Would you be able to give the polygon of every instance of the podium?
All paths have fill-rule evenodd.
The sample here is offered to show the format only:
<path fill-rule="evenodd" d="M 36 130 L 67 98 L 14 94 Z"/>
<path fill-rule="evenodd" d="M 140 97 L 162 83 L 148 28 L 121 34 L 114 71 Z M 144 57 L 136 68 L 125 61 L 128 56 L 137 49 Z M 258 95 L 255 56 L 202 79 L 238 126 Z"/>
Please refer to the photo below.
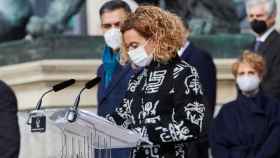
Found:
<path fill-rule="evenodd" d="M 51 115 L 49 118 L 53 124 L 61 130 L 62 144 L 61 154 L 61 158 L 94 158 L 94 154 L 101 154 L 107 158 L 111 158 L 111 149 L 118 148 L 131 148 L 140 145 L 140 143 L 144 143 L 148 145 L 152 145 L 152 143 L 146 138 L 141 137 L 141 135 L 133 131 L 118 126 L 102 117 L 96 115 L 96 114 L 83 110 L 78 110 L 78 117 L 75 122 L 71 123 L 66 120 L 66 110 L 62 111 L 58 111 Z"/>

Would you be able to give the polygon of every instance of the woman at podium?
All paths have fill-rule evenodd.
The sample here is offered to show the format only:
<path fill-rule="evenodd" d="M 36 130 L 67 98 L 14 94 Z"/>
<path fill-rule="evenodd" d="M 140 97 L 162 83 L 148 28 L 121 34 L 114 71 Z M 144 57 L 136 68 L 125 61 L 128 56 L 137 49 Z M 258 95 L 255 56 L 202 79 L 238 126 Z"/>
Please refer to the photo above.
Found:
<path fill-rule="evenodd" d="M 178 57 L 177 52 L 183 45 L 186 36 L 183 24 L 178 17 L 157 7 L 151 6 L 141 6 L 135 12 L 130 14 L 126 21 L 122 24 L 121 29 L 123 37 L 123 52 L 122 56 L 123 62 L 130 62 L 134 68 L 138 70 L 134 77 L 130 80 L 126 95 L 121 104 L 113 113 L 107 116 L 107 119 L 116 123 L 116 124 L 135 131 L 148 138 L 155 145 L 151 146 L 143 145 L 132 150 L 131 157 L 136 158 L 153 158 L 158 157 L 163 158 L 186 158 L 186 142 L 194 141 L 198 139 L 202 127 L 202 123 L 205 115 L 205 107 L 202 101 L 203 94 L 201 85 L 197 71 L 193 66 L 183 61 Z"/>

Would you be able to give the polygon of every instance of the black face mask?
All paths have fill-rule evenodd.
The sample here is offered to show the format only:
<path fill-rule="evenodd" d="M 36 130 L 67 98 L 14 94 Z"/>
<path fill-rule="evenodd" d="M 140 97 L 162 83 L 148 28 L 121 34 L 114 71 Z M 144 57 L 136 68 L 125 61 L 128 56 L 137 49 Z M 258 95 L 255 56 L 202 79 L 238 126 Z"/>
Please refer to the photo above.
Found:
<path fill-rule="evenodd" d="M 250 23 L 251 25 L 252 30 L 258 34 L 262 34 L 266 32 L 268 28 L 268 27 L 265 22 L 266 21 L 260 20 L 254 20 Z"/>

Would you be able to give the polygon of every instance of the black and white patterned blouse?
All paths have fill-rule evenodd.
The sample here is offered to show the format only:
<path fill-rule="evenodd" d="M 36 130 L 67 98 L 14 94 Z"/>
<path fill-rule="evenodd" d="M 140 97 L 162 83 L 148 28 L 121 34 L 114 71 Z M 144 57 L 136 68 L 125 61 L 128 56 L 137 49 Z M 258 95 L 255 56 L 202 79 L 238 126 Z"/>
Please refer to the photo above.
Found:
<path fill-rule="evenodd" d="M 126 96 L 123 100 L 122 104 L 116 110 L 113 114 L 107 116 L 107 119 L 127 128 L 137 131 L 144 137 L 148 137 L 155 145 L 153 147 L 145 146 L 135 148 L 132 152 L 132 158 L 161 158 L 165 157 L 180 158 L 186 158 L 184 148 L 185 150 L 184 142 L 196 140 L 202 127 L 202 121 L 204 117 L 205 107 L 202 101 L 202 97 L 203 93 L 198 74 L 195 68 L 178 58 L 176 58 L 166 64 L 161 64 L 157 62 L 153 62 L 140 73 L 136 75 L 130 80 Z"/>

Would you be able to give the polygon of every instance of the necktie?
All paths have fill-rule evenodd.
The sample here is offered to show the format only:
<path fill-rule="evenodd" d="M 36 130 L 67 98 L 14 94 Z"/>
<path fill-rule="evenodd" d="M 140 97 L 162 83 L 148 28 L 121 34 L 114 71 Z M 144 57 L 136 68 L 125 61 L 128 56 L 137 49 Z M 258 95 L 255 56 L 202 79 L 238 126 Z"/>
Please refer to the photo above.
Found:
<path fill-rule="evenodd" d="M 259 41 L 257 40 L 254 47 L 254 51 L 257 52 L 259 51 L 261 46 L 263 42 L 261 41 Z"/>

